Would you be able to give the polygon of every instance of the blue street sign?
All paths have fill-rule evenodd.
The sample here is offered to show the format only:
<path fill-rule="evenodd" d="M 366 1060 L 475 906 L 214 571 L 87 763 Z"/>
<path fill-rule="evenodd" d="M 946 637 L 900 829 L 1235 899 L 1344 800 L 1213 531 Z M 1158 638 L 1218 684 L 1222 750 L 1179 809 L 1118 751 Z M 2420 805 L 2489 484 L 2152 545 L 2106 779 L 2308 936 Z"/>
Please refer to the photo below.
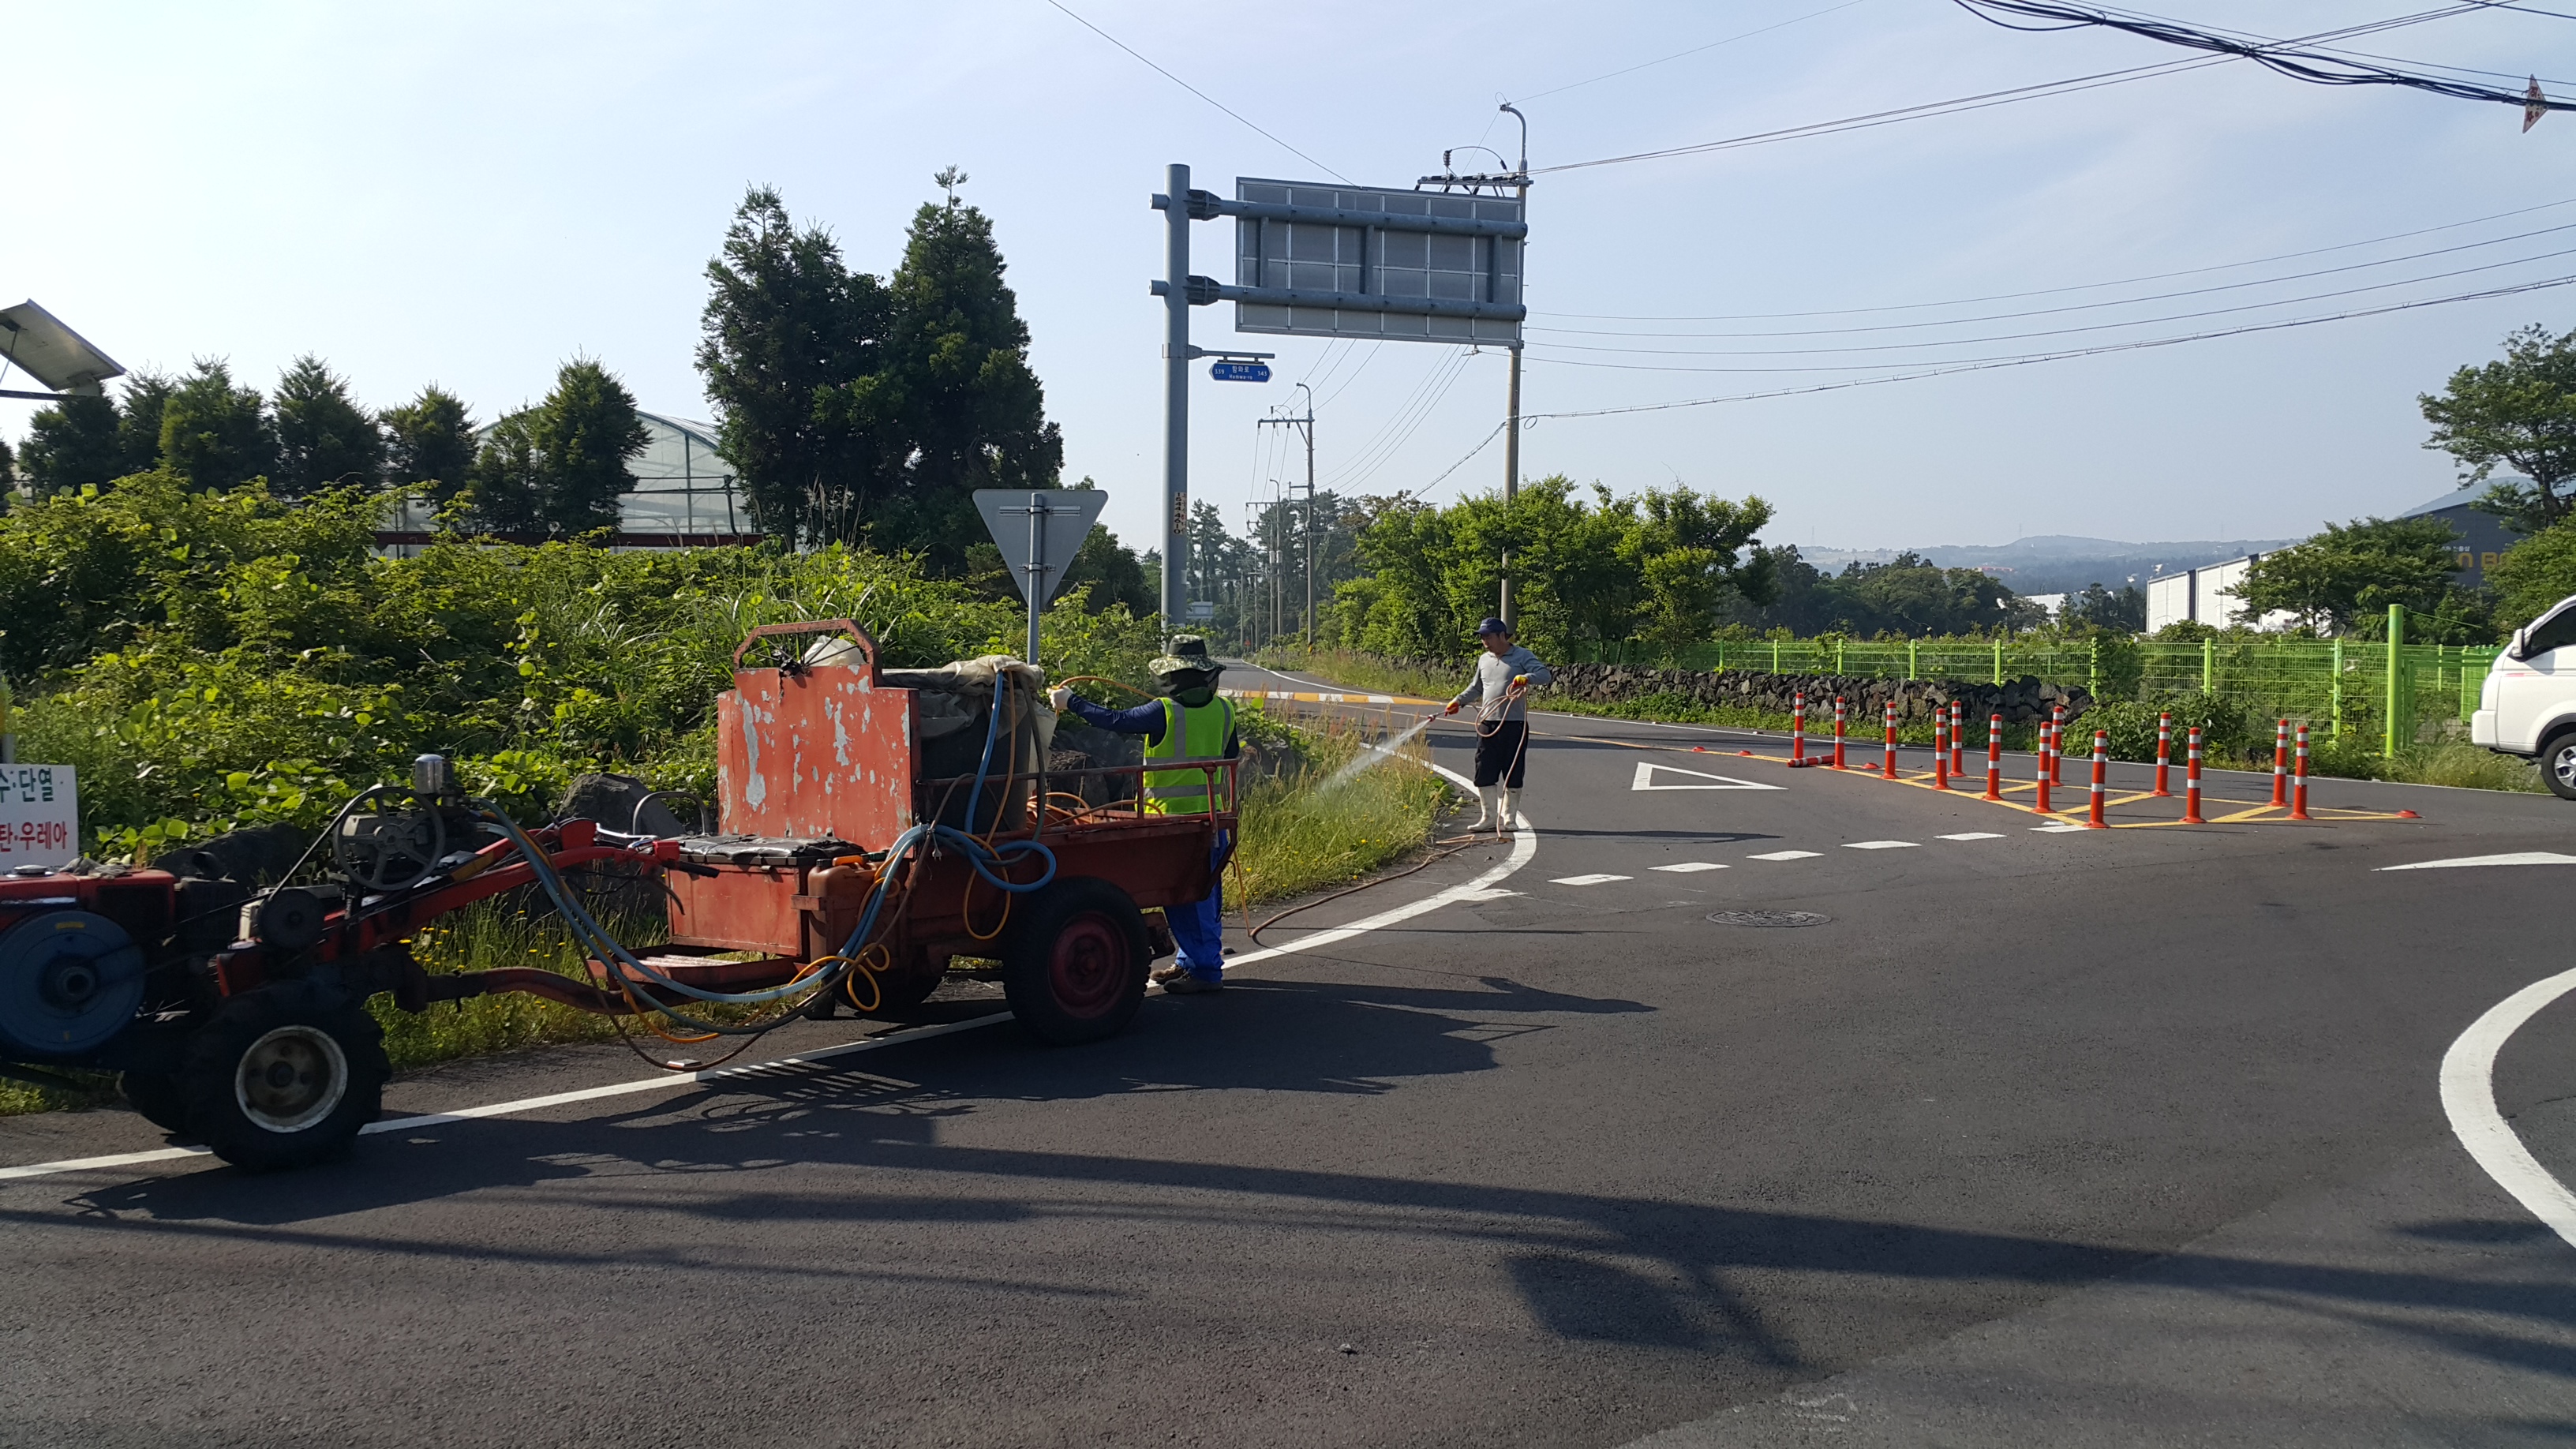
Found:
<path fill-rule="evenodd" d="M 1212 380 L 1263 383 L 1269 382 L 1272 376 L 1270 367 L 1264 362 L 1217 361 L 1212 364 L 1211 373 Z"/>

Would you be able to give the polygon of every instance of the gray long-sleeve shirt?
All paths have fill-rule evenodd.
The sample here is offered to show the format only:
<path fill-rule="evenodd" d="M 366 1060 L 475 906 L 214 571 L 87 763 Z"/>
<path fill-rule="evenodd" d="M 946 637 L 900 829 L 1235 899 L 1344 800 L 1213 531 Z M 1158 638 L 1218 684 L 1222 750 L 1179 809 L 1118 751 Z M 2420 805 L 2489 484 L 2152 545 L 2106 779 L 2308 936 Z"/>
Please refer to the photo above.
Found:
<path fill-rule="evenodd" d="M 1475 677 L 1450 703 L 1462 707 L 1476 698 L 1489 710 L 1488 718 L 1503 720 L 1526 720 L 1526 699 L 1515 700 L 1497 711 L 1498 702 L 1504 699 L 1515 676 L 1526 676 L 1533 687 L 1552 684 L 1554 677 L 1549 668 L 1525 647 L 1515 644 L 1500 656 L 1485 651 L 1478 656 Z"/>

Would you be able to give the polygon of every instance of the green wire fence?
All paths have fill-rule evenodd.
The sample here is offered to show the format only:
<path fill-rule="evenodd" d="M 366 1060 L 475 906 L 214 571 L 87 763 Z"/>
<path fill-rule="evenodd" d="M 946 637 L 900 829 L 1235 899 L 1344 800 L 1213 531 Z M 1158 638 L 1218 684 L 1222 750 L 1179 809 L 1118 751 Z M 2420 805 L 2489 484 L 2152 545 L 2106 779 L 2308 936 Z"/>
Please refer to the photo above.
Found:
<path fill-rule="evenodd" d="M 2242 634 L 2198 641 L 1965 638 L 1880 641 L 1821 639 L 1713 641 L 1672 650 L 1632 642 L 1576 647 L 1581 662 L 1709 671 L 1742 670 L 1881 678 L 2001 682 L 2029 675 L 2054 684 L 2084 686 L 2097 700 L 2146 699 L 2200 691 L 2263 713 L 2328 728 L 2334 737 L 2372 741 L 2390 756 L 2445 718 L 2467 719 L 2475 709 L 2487 671 L 2501 651 L 2494 647 L 2405 644 L 2403 609 L 2391 608 L 2389 643 Z"/>

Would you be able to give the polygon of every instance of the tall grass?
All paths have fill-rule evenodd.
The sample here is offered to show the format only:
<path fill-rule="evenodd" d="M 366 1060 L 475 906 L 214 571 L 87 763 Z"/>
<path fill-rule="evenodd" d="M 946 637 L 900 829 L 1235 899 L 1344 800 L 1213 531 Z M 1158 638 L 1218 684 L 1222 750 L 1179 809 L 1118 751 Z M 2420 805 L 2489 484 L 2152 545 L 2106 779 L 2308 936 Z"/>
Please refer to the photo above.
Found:
<path fill-rule="evenodd" d="M 1241 838 L 1228 888 L 1247 907 L 1361 879 L 1427 843 L 1451 791 L 1446 781 L 1425 767 L 1429 754 L 1420 734 L 1391 744 L 1405 720 L 1357 720 L 1331 714 L 1296 727 L 1294 765 L 1271 778 L 1246 783 L 1241 803 Z M 1336 773 L 1374 752 L 1385 752 L 1381 762 L 1331 784 Z"/>

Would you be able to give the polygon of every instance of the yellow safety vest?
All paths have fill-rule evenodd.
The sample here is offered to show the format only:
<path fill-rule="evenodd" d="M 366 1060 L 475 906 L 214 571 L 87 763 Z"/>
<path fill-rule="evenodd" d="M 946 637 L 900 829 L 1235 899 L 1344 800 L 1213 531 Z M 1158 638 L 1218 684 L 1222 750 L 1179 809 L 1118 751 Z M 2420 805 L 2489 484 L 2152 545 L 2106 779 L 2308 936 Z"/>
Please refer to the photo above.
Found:
<path fill-rule="evenodd" d="M 1191 709 L 1168 697 L 1164 699 L 1165 725 L 1159 740 L 1148 742 L 1143 753 L 1146 763 L 1223 760 L 1226 741 L 1233 734 L 1235 719 L 1232 701 L 1220 697 L 1203 706 Z M 1222 791 L 1225 774 L 1202 769 L 1160 770 L 1148 768 L 1143 775 L 1145 809 L 1152 813 L 1216 813 L 1209 799 L 1212 778 Z"/>

